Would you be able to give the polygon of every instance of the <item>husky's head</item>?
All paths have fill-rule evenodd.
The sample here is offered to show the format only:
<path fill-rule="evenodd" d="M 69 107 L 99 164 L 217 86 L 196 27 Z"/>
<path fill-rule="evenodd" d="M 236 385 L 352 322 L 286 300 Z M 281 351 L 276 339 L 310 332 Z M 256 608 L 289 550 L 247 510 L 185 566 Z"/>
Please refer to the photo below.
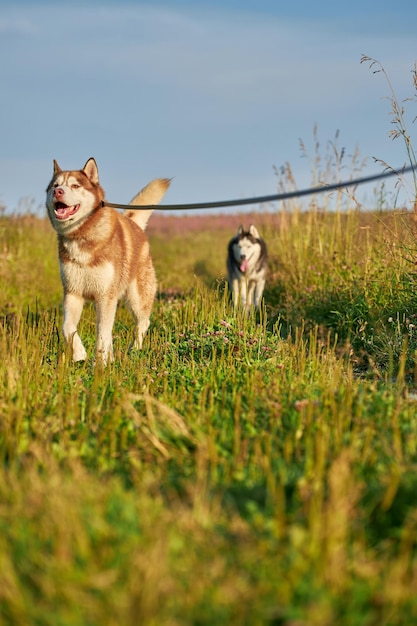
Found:
<path fill-rule="evenodd" d="M 90 157 L 82 170 L 63 171 L 54 159 L 54 166 L 53 177 L 46 190 L 46 205 L 51 223 L 59 234 L 67 234 L 79 227 L 90 214 L 99 209 L 104 198 L 104 192 L 100 185 L 97 165 L 94 159 Z"/>
<path fill-rule="evenodd" d="M 245 231 L 242 225 L 239 228 L 235 237 L 232 241 L 232 251 L 235 259 L 239 266 L 240 271 L 245 274 L 257 261 L 261 253 L 261 240 L 258 231 L 254 225 L 250 225 L 249 230 Z"/>

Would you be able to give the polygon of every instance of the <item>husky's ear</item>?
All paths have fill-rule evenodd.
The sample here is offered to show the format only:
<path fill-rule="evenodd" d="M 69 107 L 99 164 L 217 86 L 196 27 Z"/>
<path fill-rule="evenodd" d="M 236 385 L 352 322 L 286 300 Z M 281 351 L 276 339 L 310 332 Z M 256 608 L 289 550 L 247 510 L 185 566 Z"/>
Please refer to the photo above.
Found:
<path fill-rule="evenodd" d="M 250 235 L 256 239 L 260 239 L 260 237 L 258 231 L 254 225 L 252 223 L 249 228 L 249 231 Z"/>
<path fill-rule="evenodd" d="M 90 181 L 95 184 L 99 184 L 98 168 L 96 162 L 94 158 L 90 158 L 86 163 L 84 166 L 82 171 L 86 174 Z"/>
<path fill-rule="evenodd" d="M 243 225 L 240 225 L 238 229 L 237 234 L 239 237 L 242 234 L 244 229 L 243 230 Z"/>
<path fill-rule="evenodd" d="M 53 173 L 53 175 L 55 175 L 60 172 L 62 172 L 62 170 L 55 159 L 54 158 L 53 164 L 54 168 Z"/>

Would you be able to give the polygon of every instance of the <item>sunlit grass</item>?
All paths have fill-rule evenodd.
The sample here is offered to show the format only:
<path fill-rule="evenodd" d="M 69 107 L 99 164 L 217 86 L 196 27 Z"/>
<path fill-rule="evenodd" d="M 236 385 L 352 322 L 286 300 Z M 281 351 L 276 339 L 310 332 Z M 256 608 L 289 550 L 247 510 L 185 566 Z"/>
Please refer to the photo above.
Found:
<path fill-rule="evenodd" d="M 61 340 L 61 296 L 54 238 L 46 222 L 23 218 L 2 220 L 2 248 L 7 251 L 2 270 L 0 345 L 1 422 L 0 427 L 0 613 L 3 623 L 76 624 L 409 624 L 417 619 L 416 503 L 417 417 L 414 389 L 415 311 L 413 222 L 408 214 L 372 212 L 323 213 L 312 211 L 259 216 L 257 224 L 269 243 L 271 268 L 263 310 L 246 318 L 232 309 L 225 285 L 225 244 L 236 229 L 218 218 L 215 247 L 209 230 L 184 229 L 180 234 L 151 230 L 151 242 L 161 288 L 142 353 L 127 354 L 132 332 L 130 313 L 121 305 L 115 324 L 115 362 L 102 372 L 95 369 L 93 359 L 73 365 Z M 94 351 L 95 324 L 93 308 L 87 305 L 80 328 L 90 356 Z"/>

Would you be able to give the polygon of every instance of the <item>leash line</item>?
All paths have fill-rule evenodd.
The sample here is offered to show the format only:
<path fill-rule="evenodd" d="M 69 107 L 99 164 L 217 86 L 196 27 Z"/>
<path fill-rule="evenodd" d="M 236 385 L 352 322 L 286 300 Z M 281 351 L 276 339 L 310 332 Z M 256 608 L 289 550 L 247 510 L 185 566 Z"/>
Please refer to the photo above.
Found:
<path fill-rule="evenodd" d="M 402 167 L 399 171 L 394 170 L 347 181 L 309 188 L 302 190 L 249 198 L 238 200 L 231 200 L 212 202 L 185 204 L 159 205 L 130 205 L 114 203 L 102 201 L 102 207 L 108 207 L 135 210 L 189 210 L 247 205 L 250 204 L 258 204 L 276 201 L 284 200 L 327 192 L 346 187 L 355 186 L 369 182 L 382 179 L 393 176 L 398 176 L 415 170 L 414 166 Z"/>

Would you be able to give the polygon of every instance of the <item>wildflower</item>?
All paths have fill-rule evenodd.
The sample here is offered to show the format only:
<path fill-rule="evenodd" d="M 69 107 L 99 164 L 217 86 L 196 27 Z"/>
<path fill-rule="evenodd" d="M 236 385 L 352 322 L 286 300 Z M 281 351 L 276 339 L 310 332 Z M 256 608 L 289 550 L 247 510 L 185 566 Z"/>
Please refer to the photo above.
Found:
<path fill-rule="evenodd" d="M 309 400 L 307 399 L 301 399 L 303 400 L 299 400 L 295 401 L 294 406 L 297 411 L 301 411 L 309 405 Z"/>

